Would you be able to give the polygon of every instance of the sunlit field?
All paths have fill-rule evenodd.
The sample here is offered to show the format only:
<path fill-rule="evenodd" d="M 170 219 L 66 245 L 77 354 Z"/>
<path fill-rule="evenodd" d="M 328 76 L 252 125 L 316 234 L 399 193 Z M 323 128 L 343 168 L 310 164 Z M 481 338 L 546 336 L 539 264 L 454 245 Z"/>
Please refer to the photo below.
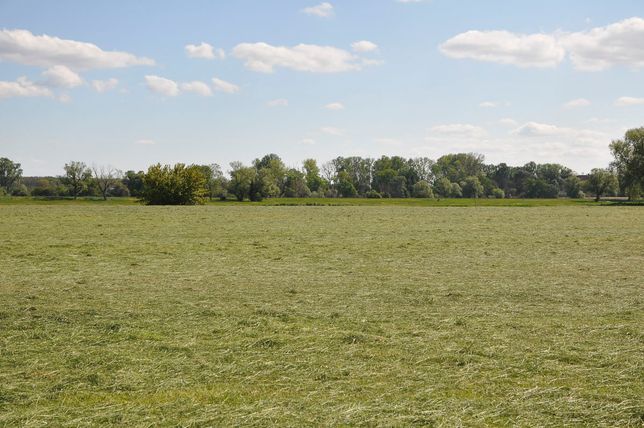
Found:
<path fill-rule="evenodd" d="M 108 202 L 33 201 L 0 205 L 0 426 L 80 426 L 379 425 L 643 426 L 644 420 L 644 209 L 636 206 L 592 206 L 587 202 L 563 201 L 553 206 L 487 206 L 483 200 L 465 206 L 268 206 L 222 203 L 193 207 L 144 207 L 132 201 Z"/>

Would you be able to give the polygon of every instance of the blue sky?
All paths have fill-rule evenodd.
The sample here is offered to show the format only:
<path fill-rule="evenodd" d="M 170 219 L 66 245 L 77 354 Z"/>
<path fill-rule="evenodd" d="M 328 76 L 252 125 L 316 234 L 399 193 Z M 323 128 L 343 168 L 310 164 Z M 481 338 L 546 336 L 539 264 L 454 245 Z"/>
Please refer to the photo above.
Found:
<path fill-rule="evenodd" d="M 0 1 L 0 155 L 22 163 L 25 175 L 60 174 L 64 163 L 74 160 L 126 169 L 143 169 L 154 162 L 218 163 L 225 167 L 233 160 L 248 162 L 269 152 L 278 153 L 291 167 L 312 156 L 322 162 L 339 155 L 378 156 L 384 154 L 438 157 L 445 153 L 466 151 L 484 154 L 488 162 L 522 164 L 529 161 L 562 163 L 580 172 L 609 164 L 608 144 L 629 128 L 644 126 L 644 2 L 638 1 L 399 1 L 394 0 L 310 1 L 196 1 L 192 2 L 120 1 Z"/>

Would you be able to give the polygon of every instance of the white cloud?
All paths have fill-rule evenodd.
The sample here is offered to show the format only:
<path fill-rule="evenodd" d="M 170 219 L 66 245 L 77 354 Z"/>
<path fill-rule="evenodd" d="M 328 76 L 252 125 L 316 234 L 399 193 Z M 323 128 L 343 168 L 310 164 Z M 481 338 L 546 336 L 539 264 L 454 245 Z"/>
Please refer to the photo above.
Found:
<path fill-rule="evenodd" d="M 136 141 L 135 140 L 135 144 L 144 145 L 155 145 L 156 143 L 156 142 L 150 139 L 140 139 Z"/>
<path fill-rule="evenodd" d="M 499 120 L 499 124 L 500 124 L 503 126 L 510 127 L 514 127 L 518 126 L 518 122 L 515 120 L 511 118 L 503 118 Z"/>
<path fill-rule="evenodd" d="M 140 65 L 154 65 L 154 61 L 148 58 L 138 57 L 130 53 L 119 51 L 105 51 L 93 44 L 44 35 L 37 36 L 26 30 L 5 30 L 0 30 L 0 60 L 27 65 L 43 67 L 50 67 L 62 65 L 74 70 L 81 70 L 107 68 L 119 68 Z"/>
<path fill-rule="evenodd" d="M 45 79 L 45 84 L 49 86 L 57 87 L 72 88 L 83 84 L 83 79 L 76 73 L 65 66 L 57 65 L 50 68 L 43 72 L 42 74 Z"/>
<path fill-rule="evenodd" d="M 609 141 L 606 135 L 600 132 L 591 130 L 562 127 L 556 125 L 533 122 L 528 122 L 510 132 L 513 135 L 531 138 L 541 138 L 553 141 L 561 141 L 572 142 L 576 144 L 583 143 L 587 143 L 601 145 L 607 145 Z"/>
<path fill-rule="evenodd" d="M 279 98 L 281 99 L 275 99 L 267 102 L 267 106 L 270 107 L 285 107 L 289 105 L 289 103 L 287 99 Z"/>
<path fill-rule="evenodd" d="M 213 92 L 217 92 L 234 93 L 239 91 L 239 87 L 229 82 L 216 78 L 212 78 L 212 87 L 201 81 L 178 82 L 162 77 L 151 75 L 145 76 L 147 87 L 152 91 L 162 95 L 174 97 L 184 93 L 192 93 L 203 96 L 211 96 Z"/>
<path fill-rule="evenodd" d="M 315 140 L 314 140 L 310 138 L 305 138 L 301 140 L 301 144 L 308 145 L 314 145 L 316 143 Z"/>
<path fill-rule="evenodd" d="M 0 81 L 0 99 L 12 97 L 52 97 L 53 93 L 50 89 L 37 84 L 24 77 L 19 77 L 15 82 L 5 81 Z"/>
<path fill-rule="evenodd" d="M 239 86 L 229 82 L 214 77 L 212 80 L 212 85 L 215 91 L 223 92 L 228 93 L 235 93 L 239 91 Z"/>
<path fill-rule="evenodd" d="M 179 95 L 180 91 L 179 86 L 175 81 L 165 78 L 153 75 L 145 76 L 146 83 L 149 89 L 154 92 L 167 96 L 175 96 Z"/>
<path fill-rule="evenodd" d="M 342 110 L 345 108 L 343 104 L 339 102 L 334 102 L 326 105 L 325 104 L 325 109 L 329 110 L 333 110 L 337 111 L 338 110 Z"/>
<path fill-rule="evenodd" d="M 205 96 L 211 96 L 212 92 L 211 88 L 205 83 L 200 81 L 193 81 L 189 82 L 179 83 L 180 90 L 183 92 L 189 92 L 194 93 L 198 95 Z"/>
<path fill-rule="evenodd" d="M 582 107 L 586 107 L 591 105 L 590 101 L 584 98 L 580 98 L 578 99 L 574 99 L 567 102 L 562 106 L 567 109 L 572 109 Z"/>
<path fill-rule="evenodd" d="M 469 124 L 460 124 L 446 124 L 433 126 L 430 130 L 431 134 L 442 137 L 449 137 L 465 139 L 475 139 L 484 138 L 487 134 L 486 130 L 480 127 Z"/>
<path fill-rule="evenodd" d="M 62 103 L 70 103 L 72 100 L 71 96 L 67 94 L 62 94 L 57 97 L 57 99 Z"/>
<path fill-rule="evenodd" d="M 614 104 L 621 107 L 639 105 L 643 105 L 644 103 L 644 98 L 641 98 L 624 96 L 617 99 Z"/>
<path fill-rule="evenodd" d="M 378 49 L 378 45 L 372 42 L 364 40 L 360 41 L 358 41 L 351 44 L 351 48 L 352 48 L 354 52 L 370 52 L 375 51 Z"/>
<path fill-rule="evenodd" d="M 347 51 L 336 47 L 304 44 L 300 44 L 293 47 L 279 46 L 273 46 L 263 42 L 257 43 L 243 43 L 236 46 L 233 50 L 233 55 L 237 58 L 244 61 L 246 67 L 257 72 L 272 73 L 275 67 L 281 67 L 299 71 L 303 71 L 319 73 L 330 73 L 360 70 L 364 66 L 374 64 L 366 60 L 363 60 Z"/>
<path fill-rule="evenodd" d="M 565 55 L 565 51 L 558 43 L 555 37 L 547 34 L 536 34 L 530 35 L 516 34 L 505 31 L 467 31 L 451 38 L 442 44 L 439 48 L 441 52 L 449 57 L 459 59 L 469 59 L 515 65 L 521 67 L 554 67 L 562 61 Z"/>
<path fill-rule="evenodd" d="M 487 101 L 485 102 L 481 102 L 479 105 L 480 107 L 485 108 L 493 108 L 497 107 L 497 103 L 495 102 Z"/>
<path fill-rule="evenodd" d="M 198 45 L 191 44 L 185 45 L 185 50 L 186 54 L 189 58 L 210 59 L 225 59 L 225 52 L 221 49 L 214 49 L 212 45 L 203 42 Z"/>
<path fill-rule="evenodd" d="M 329 135 L 337 136 L 341 136 L 345 135 L 345 131 L 342 129 L 334 127 L 332 127 L 326 126 L 328 127 L 324 127 L 320 128 L 321 132 L 322 132 Z"/>
<path fill-rule="evenodd" d="M 644 18 L 634 17 L 603 27 L 597 27 L 587 31 L 568 34 L 562 38 L 562 43 L 569 52 L 572 63 L 577 69 L 587 71 L 599 71 L 618 65 L 622 65 L 635 68 L 644 68 Z"/>
<path fill-rule="evenodd" d="M 526 34 L 519 34 L 506 31 L 469 31 L 456 35 L 439 46 L 441 52 L 449 57 L 459 59 L 470 59 L 526 67 L 552 68 L 560 64 L 568 54 L 575 69 L 583 71 L 597 71 L 620 65 L 635 68 L 644 68 L 644 18 L 634 17 L 603 27 L 598 27 L 582 32 L 565 32 Z"/>
<path fill-rule="evenodd" d="M 333 5 L 327 2 L 323 2 L 315 6 L 304 8 L 302 11 L 303 13 L 320 17 L 324 17 L 324 18 L 333 16 L 334 10 Z"/>
<path fill-rule="evenodd" d="M 96 91 L 100 93 L 107 92 L 116 88 L 120 82 L 115 78 L 111 78 L 106 80 L 93 80 L 91 83 L 92 88 Z"/>

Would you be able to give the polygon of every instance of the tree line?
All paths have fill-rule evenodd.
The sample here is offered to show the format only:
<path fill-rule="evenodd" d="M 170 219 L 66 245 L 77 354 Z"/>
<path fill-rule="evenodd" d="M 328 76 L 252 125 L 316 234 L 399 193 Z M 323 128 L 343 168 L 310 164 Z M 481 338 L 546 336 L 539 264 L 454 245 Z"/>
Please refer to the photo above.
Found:
<path fill-rule="evenodd" d="M 145 171 L 128 171 L 124 173 L 110 166 L 92 167 L 77 161 L 70 162 L 64 166 L 63 174 L 57 177 L 22 177 L 21 165 L 6 158 L 0 158 L 0 195 L 64 197 L 99 196 L 104 198 L 129 196 L 136 197 L 149 204 L 202 204 L 208 199 L 229 199 L 259 201 L 265 198 L 282 197 L 306 198 L 310 197 L 419 198 L 555 198 L 559 197 L 582 198 L 586 192 L 596 197 L 621 195 L 636 199 L 644 188 L 644 127 L 627 131 L 624 138 L 611 142 L 610 147 L 614 160 L 608 168 L 596 168 L 588 175 L 580 176 L 565 166 L 554 163 L 539 164 L 530 162 L 522 166 L 509 166 L 505 163 L 486 164 L 482 155 L 471 153 L 448 154 L 434 160 L 425 157 L 407 158 L 396 156 L 383 156 L 379 158 L 353 157 L 338 157 L 319 166 L 315 159 L 306 159 L 300 168 L 288 168 L 277 154 L 268 154 L 246 166 L 240 162 L 232 162 L 226 175 L 218 164 L 198 165 L 152 165 Z"/>

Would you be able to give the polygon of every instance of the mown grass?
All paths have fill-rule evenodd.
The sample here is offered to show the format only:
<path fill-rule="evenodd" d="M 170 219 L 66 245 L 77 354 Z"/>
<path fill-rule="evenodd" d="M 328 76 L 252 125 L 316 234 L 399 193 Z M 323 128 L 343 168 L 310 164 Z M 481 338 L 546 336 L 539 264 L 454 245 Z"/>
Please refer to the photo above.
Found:
<path fill-rule="evenodd" d="M 564 206 L 519 209 L 512 207 L 280 207 L 218 204 L 201 207 L 110 206 L 86 204 L 0 205 L 0 426 L 71 426 L 384 425 L 643 426 L 644 301 L 644 210 L 638 207 Z"/>

